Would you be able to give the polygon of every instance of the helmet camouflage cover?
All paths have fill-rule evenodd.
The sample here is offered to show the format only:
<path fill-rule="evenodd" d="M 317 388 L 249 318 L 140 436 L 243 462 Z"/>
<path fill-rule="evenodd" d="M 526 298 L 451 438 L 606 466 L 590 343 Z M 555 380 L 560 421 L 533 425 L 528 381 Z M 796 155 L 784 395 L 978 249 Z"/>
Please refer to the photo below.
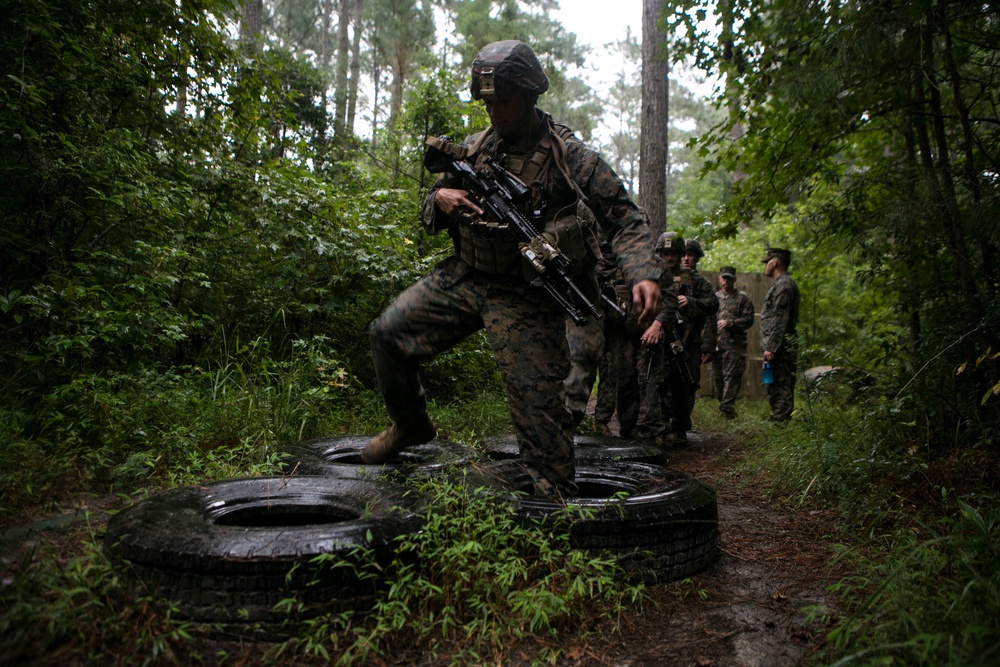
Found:
<path fill-rule="evenodd" d="M 664 232 L 659 238 L 654 249 L 658 252 L 662 251 L 675 252 L 684 254 L 686 246 L 684 239 L 675 232 Z"/>
<path fill-rule="evenodd" d="M 537 57 L 529 45 L 517 40 L 505 40 L 488 44 L 477 55 L 472 67 L 472 76 L 470 88 L 473 99 L 491 99 L 495 97 L 503 98 L 516 88 L 539 96 L 548 89 L 549 82 Z"/>
<path fill-rule="evenodd" d="M 688 254 L 695 255 L 699 257 L 704 257 L 704 252 L 699 242 L 695 238 L 690 240 L 686 241 L 685 253 Z"/>

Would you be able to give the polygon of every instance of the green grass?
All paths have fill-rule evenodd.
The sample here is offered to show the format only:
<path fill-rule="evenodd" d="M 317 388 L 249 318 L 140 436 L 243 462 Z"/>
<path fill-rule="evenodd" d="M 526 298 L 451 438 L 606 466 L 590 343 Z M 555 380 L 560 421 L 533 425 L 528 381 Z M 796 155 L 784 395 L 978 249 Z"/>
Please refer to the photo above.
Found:
<path fill-rule="evenodd" d="M 989 446 L 970 443 L 945 448 L 926 442 L 917 423 L 900 421 L 893 403 L 876 400 L 846 404 L 838 396 L 809 400 L 800 391 L 794 421 L 781 427 L 767 422 L 767 401 L 739 400 L 737 420 L 722 420 L 714 400 L 699 398 L 693 418 L 697 431 L 725 433 L 748 445 L 740 465 L 765 482 L 772 501 L 796 510 L 833 509 L 837 523 L 828 528 L 839 557 L 832 564 L 847 614 L 836 621 L 825 650 L 813 658 L 816 665 L 990 665 L 1000 660 L 1000 495 L 1000 458 Z M 248 354 L 213 367 L 108 378 L 83 377 L 53 390 L 39 407 L 8 401 L 0 414 L 0 427 L 7 440 L 0 454 L 0 517 L 7 525 L 78 504 L 83 497 L 126 495 L 131 500 L 175 485 L 280 472 L 277 455 L 285 444 L 310 437 L 377 432 L 388 423 L 379 397 L 352 377 L 315 342 L 302 345 L 302 356 L 281 364 Z M 464 493 L 453 483 L 441 480 L 426 488 L 447 511 L 433 515 L 429 529 L 406 544 L 430 567 L 419 570 L 401 564 L 392 574 L 394 585 L 370 617 L 323 616 L 257 661 L 292 664 L 409 655 L 437 655 L 456 663 L 501 662 L 516 649 L 543 662 L 555 659 L 564 640 L 600 619 L 613 619 L 642 592 L 622 585 L 611 564 L 570 552 L 557 536 L 520 529 L 482 499 Z M 124 601 L 116 574 L 101 554 L 101 525 L 74 528 L 64 540 L 39 541 L 34 550 L 8 555 L 0 589 L 0 656 L 4 663 L 156 663 L 200 655 L 207 665 L 225 660 L 195 648 L 191 628 L 151 604 Z M 429 404 L 441 437 L 474 445 L 486 436 L 512 430 L 502 395 L 491 392 Z"/>
<path fill-rule="evenodd" d="M 321 656 L 335 664 L 389 661 L 419 662 L 434 657 L 455 664 L 505 664 L 519 651 L 536 657 L 532 664 L 550 664 L 562 654 L 567 637 L 580 637 L 599 620 L 615 620 L 625 607 L 642 601 L 644 587 L 622 584 L 623 578 L 614 562 L 569 548 L 567 536 L 517 524 L 512 514 L 501 510 L 492 494 L 470 492 L 459 479 L 442 476 L 418 484 L 434 498 L 425 530 L 403 542 L 400 552 L 417 556 L 395 566 L 382 575 L 393 583 L 372 614 L 362 619 L 337 616 L 310 621 L 302 633 L 279 649 L 288 656 Z"/>
<path fill-rule="evenodd" d="M 832 590 L 841 595 L 849 615 L 837 622 L 825 651 L 814 658 L 814 664 L 863 667 L 923 665 L 952 667 L 996 664 L 1000 659 L 1000 498 L 995 483 L 1000 457 L 986 448 L 974 446 L 932 454 L 937 449 L 922 441 L 916 424 L 901 423 L 889 404 L 874 402 L 845 403 L 836 396 L 811 400 L 799 391 L 793 422 L 780 426 L 765 422 L 766 402 L 742 410 L 739 420 L 715 423 L 706 403 L 698 405 L 702 422 L 710 430 L 723 430 L 745 437 L 750 444 L 744 465 L 768 481 L 770 499 L 795 509 L 834 509 L 839 523 L 829 527 L 839 555 L 831 565 L 841 578 Z"/>

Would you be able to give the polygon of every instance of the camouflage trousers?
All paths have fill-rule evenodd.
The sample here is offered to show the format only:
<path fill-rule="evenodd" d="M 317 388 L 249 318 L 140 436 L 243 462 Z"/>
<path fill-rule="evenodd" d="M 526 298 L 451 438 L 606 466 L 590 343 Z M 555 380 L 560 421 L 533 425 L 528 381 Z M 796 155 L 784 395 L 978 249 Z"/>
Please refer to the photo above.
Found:
<path fill-rule="evenodd" d="M 537 481 L 554 483 L 561 493 L 572 496 L 577 493 L 571 416 L 565 404 L 563 383 L 569 371 L 564 312 L 541 290 L 510 279 L 491 277 L 474 270 L 454 255 L 437 264 L 429 274 L 403 292 L 368 328 L 376 376 L 389 415 L 395 423 L 411 423 L 426 415 L 427 403 L 419 377 L 420 365 L 484 327 L 504 383 L 506 396 L 522 457 Z"/>
<path fill-rule="evenodd" d="M 660 391 L 664 381 L 666 370 L 664 364 L 663 345 L 648 347 L 641 347 L 637 356 L 639 391 L 640 397 L 637 427 L 635 435 L 642 439 L 651 440 L 663 434 L 665 429 L 660 398 Z"/>
<path fill-rule="evenodd" d="M 771 410 L 771 420 L 781 422 L 790 420 L 794 407 L 794 394 L 797 359 L 797 350 L 793 348 L 779 353 L 772 359 L 773 383 L 767 386 L 768 397 Z"/>
<path fill-rule="evenodd" d="M 595 409 L 595 422 L 608 423 L 613 415 L 617 411 L 621 437 L 634 437 L 639 411 L 639 384 L 636 364 L 639 350 L 639 335 L 628 332 L 624 321 L 614 321 L 607 324 L 605 328 L 605 354 L 601 366 L 597 405 Z"/>
<path fill-rule="evenodd" d="M 657 374 L 644 392 L 644 399 L 640 423 L 639 436 L 645 439 L 653 439 L 667 433 L 684 435 L 692 426 L 691 414 L 694 408 L 700 373 L 701 352 L 699 343 L 686 345 L 687 359 L 673 356 L 665 345 L 655 347 L 652 367 Z M 685 365 L 688 371 L 684 372 Z"/>
<path fill-rule="evenodd" d="M 746 367 L 746 348 L 730 347 L 717 350 L 712 362 L 712 375 L 714 396 L 720 401 L 719 410 L 727 414 L 735 414 L 735 403 L 739 393 Z"/>
<path fill-rule="evenodd" d="M 568 317 L 565 321 L 566 339 L 568 344 L 570 367 L 569 373 L 564 381 L 567 407 L 572 415 L 574 425 L 578 425 L 583 420 L 604 353 L 604 321 L 591 317 L 589 323 L 583 326 L 578 326 Z"/>
<path fill-rule="evenodd" d="M 615 371 L 617 367 L 613 362 L 615 352 L 609 338 L 608 332 L 606 327 L 605 332 L 605 351 L 599 366 L 597 390 L 597 396 L 594 414 L 594 421 L 603 424 L 609 423 L 616 411 L 617 379 Z"/>

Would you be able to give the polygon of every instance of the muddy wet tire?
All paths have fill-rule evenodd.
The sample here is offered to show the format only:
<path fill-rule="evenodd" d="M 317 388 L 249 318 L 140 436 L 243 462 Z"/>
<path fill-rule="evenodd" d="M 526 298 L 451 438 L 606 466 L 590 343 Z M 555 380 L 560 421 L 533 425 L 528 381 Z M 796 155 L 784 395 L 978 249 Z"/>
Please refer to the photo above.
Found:
<path fill-rule="evenodd" d="M 631 461 L 661 465 L 667 463 L 667 453 L 661 448 L 636 440 L 610 436 L 592 436 L 579 434 L 574 437 L 574 449 L 577 462 Z M 519 458 L 520 454 L 515 435 L 503 435 L 483 439 L 483 448 L 488 458 L 497 461 Z"/>
<path fill-rule="evenodd" d="M 241 628 L 258 622 L 270 636 L 276 627 L 290 618 L 286 611 L 276 611 L 275 605 L 290 600 L 306 605 L 293 615 L 292 621 L 320 612 L 369 611 L 382 579 L 371 573 L 395 560 L 397 540 L 422 529 L 427 498 L 399 484 L 371 480 L 305 476 L 232 480 L 174 489 L 150 498 L 120 512 L 109 521 L 104 544 L 107 558 L 121 571 L 130 594 L 173 603 L 175 618 Z"/>
<path fill-rule="evenodd" d="M 718 556 L 718 509 L 715 491 L 684 473 L 657 465 L 625 461 L 585 462 L 577 464 L 576 479 L 580 495 L 568 501 L 569 509 L 553 501 L 533 495 L 533 483 L 525 466 L 515 459 L 478 464 L 466 478 L 465 484 L 479 487 L 495 494 L 512 509 L 525 525 L 539 525 L 554 530 L 567 530 L 572 547 L 615 557 L 631 580 L 651 584 L 685 577 L 704 569 Z"/>
<path fill-rule="evenodd" d="M 577 461 L 595 462 L 608 461 L 628 461 L 661 465 L 666 464 L 668 458 L 665 449 L 637 440 L 611 436 L 576 435 L 574 439 L 574 446 Z"/>
<path fill-rule="evenodd" d="M 465 466 L 479 457 L 476 450 L 468 446 L 441 439 L 435 439 L 429 442 L 404 449 L 394 459 L 379 465 L 367 465 L 361 459 L 360 454 L 373 435 L 350 435 L 341 437 L 315 439 L 293 444 L 286 449 L 283 459 L 288 474 L 320 475 L 359 479 L 386 476 L 390 479 L 424 477 L 440 474 L 452 468 Z"/>

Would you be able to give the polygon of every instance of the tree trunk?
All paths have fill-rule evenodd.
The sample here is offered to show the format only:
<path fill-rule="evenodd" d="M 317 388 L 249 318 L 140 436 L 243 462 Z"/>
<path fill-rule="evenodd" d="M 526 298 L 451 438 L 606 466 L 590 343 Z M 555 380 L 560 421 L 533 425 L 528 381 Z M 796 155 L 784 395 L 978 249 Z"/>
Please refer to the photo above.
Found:
<path fill-rule="evenodd" d="M 929 84 L 926 89 L 930 95 L 927 101 L 929 114 L 932 120 L 932 128 L 938 162 L 936 166 L 930 163 L 932 153 L 928 153 L 928 166 L 934 170 L 934 176 L 938 178 L 940 202 L 935 208 L 948 241 L 968 312 L 973 314 L 977 320 L 981 314 L 977 294 L 976 283 L 970 263 L 968 249 L 962 224 L 962 217 L 957 200 L 951 164 L 950 152 L 936 71 L 934 40 L 934 25 L 932 13 L 927 13 L 922 31 L 923 78 Z"/>
<path fill-rule="evenodd" d="M 735 22 L 733 0 L 720 0 L 719 7 L 721 29 L 720 40 L 722 47 L 722 68 L 725 79 L 726 98 L 728 101 L 731 121 L 730 136 L 734 142 L 741 138 L 745 131 L 743 126 L 738 120 L 740 112 L 739 89 L 736 80 L 739 70 L 738 57 L 734 50 L 733 39 L 733 33 Z M 746 173 L 738 166 L 732 174 L 733 181 L 738 182 L 746 178 Z"/>
<path fill-rule="evenodd" d="M 242 7 L 242 20 L 240 26 L 240 40 L 241 44 L 254 50 L 259 45 L 262 31 L 263 17 L 263 0 L 243 0 Z"/>
<path fill-rule="evenodd" d="M 666 168 L 668 148 L 667 137 L 667 127 L 669 119 L 668 98 L 668 66 L 665 47 L 666 43 L 665 35 L 656 26 L 661 4 L 658 0 L 643 0 L 642 51 L 642 111 L 640 137 L 640 170 L 639 205 L 646 210 L 654 238 L 658 238 L 666 229 Z"/>
<path fill-rule="evenodd" d="M 352 22 L 354 29 L 353 38 L 351 47 L 350 78 L 348 97 L 348 108 L 346 120 L 346 127 L 352 134 L 355 122 L 358 91 L 358 82 L 360 74 L 360 63 L 361 21 L 364 0 L 354 0 Z"/>
<path fill-rule="evenodd" d="M 348 29 L 354 2 L 353 0 L 339 0 L 339 19 L 335 84 L 335 108 L 334 131 L 335 140 L 339 144 L 343 144 L 345 139 L 348 96 L 349 33 Z"/>

